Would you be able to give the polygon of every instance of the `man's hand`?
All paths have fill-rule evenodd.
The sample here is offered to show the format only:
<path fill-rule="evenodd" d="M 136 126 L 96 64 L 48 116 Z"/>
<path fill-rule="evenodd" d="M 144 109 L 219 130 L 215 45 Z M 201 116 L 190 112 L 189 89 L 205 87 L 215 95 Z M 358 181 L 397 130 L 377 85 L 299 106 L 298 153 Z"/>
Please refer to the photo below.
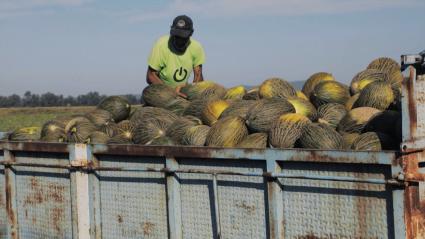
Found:
<path fill-rule="evenodd" d="M 175 90 L 178 96 L 182 97 L 186 99 L 187 98 L 187 94 L 186 96 L 185 94 L 180 92 L 181 88 L 185 85 L 180 85 L 176 87 Z"/>
<path fill-rule="evenodd" d="M 199 66 L 194 67 L 193 72 L 194 70 L 194 78 L 193 83 L 195 83 L 203 81 L 202 66 L 203 65 L 199 65 Z"/>
<path fill-rule="evenodd" d="M 161 79 L 159 77 L 159 72 L 150 67 L 148 67 L 146 78 L 147 83 L 150 84 L 161 84 L 163 83 Z"/>

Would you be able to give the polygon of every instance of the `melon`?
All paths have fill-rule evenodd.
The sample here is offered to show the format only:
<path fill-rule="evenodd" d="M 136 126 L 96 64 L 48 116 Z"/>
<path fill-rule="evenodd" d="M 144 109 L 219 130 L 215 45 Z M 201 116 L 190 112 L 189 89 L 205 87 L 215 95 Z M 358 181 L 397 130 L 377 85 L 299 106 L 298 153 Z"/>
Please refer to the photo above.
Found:
<path fill-rule="evenodd" d="M 216 101 L 212 101 L 208 102 L 202 112 L 202 116 L 201 118 L 204 123 L 205 124 L 210 126 L 214 124 L 218 119 L 223 111 L 227 108 L 229 107 L 229 103 L 227 101 L 223 100 L 214 100 Z"/>
<path fill-rule="evenodd" d="M 150 106 L 157 107 L 165 108 L 170 102 L 176 98 L 177 98 L 177 94 L 175 90 L 169 86 L 165 84 L 152 84 L 143 89 L 142 98 L 146 105 Z"/>
<path fill-rule="evenodd" d="M 205 125 L 195 125 L 197 126 L 192 126 L 186 129 L 182 136 L 181 143 L 181 144 L 186 145 L 201 146 L 205 145 L 206 139 L 207 136 L 210 129 L 210 127 Z"/>
<path fill-rule="evenodd" d="M 380 70 L 376 69 L 366 69 L 356 74 L 352 80 L 350 86 L 350 90 L 352 95 L 354 95 L 358 93 L 363 89 L 369 84 L 376 81 L 388 81 L 388 74 Z"/>
<path fill-rule="evenodd" d="M 377 114 L 381 112 L 380 110 L 370 107 L 361 107 L 350 110 L 343 118 L 342 118 L 338 126 L 338 131 L 342 132 L 355 133 L 361 133 L 365 126 L 369 121 L 372 118 Z"/>
<path fill-rule="evenodd" d="M 235 86 L 237 87 L 233 87 L 227 90 L 226 94 L 224 95 L 223 99 L 232 99 L 230 100 L 238 99 L 242 99 L 245 94 L 246 94 L 246 90 L 244 86 Z"/>
<path fill-rule="evenodd" d="M 325 72 L 319 72 L 310 76 L 306 81 L 303 86 L 302 91 L 307 98 L 310 98 L 310 96 L 316 86 L 317 85 L 322 82 L 327 81 L 335 81 L 334 76 L 333 78 L 332 74 Z"/>
<path fill-rule="evenodd" d="M 386 109 L 393 103 L 395 99 L 393 91 L 390 83 L 382 81 L 375 81 L 366 86 L 360 93 L 358 98 L 353 105 L 353 108 L 362 107 L 371 107 L 382 110 Z"/>
<path fill-rule="evenodd" d="M 274 122 L 270 130 L 268 137 L 270 146 L 274 148 L 293 148 L 296 142 L 300 137 L 303 133 L 305 125 L 312 123 L 306 116 L 300 114 L 294 113 L 288 113 L 290 114 L 285 114 L 279 117 L 276 122 Z"/>
<path fill-rule="evenodd" d="M 110 138 L 106 133 L 99 131 L 93 131 L 88 137 L 86 141 L 86 143 L 91 144 L 107 144 Z"/>
<path fill-rule="evenodd" d="M 292 85 L 285 80 L 281 78 L 269 78 L 262 83 L 259 88 L 259 94 L 260 98 L 285 98 L 292 97 L 296 96 L 296 90 L 294 89 Z"/>
<path fill-rule="evenodd" d="M 254 105 L 258 103 L 258 101 L 252 100 L 238 100 L 231 102 L 231 104 L 221 113 L 219 119 L 224 118 L 230 116 L 239 116 L 245 119 L 248 112 Z"/>
<path fill-rule="evenodd" d="M 102 109 L 110 112 L 115 122 L 119 122 L 120 121 L 128 118 L 131 111 L 131 106 L 129 102 L 126 98 L 119 96 L 110 96 L 101 101 L 97 107 L 98 109 Z"/>
<path fill-rule="evenodd" d="M 272 123 L 276 121 L 282 114 L 289 113 L 295 113 L 295 109 L 292 104 L 287 101 L 288 100 L 275 98 L 273 99 L 264 99 L 259 102 L 252 108 L 248 111 L 246 121 L 247 125 L 251 132 L 261 132 L 268 133 L 271 127 Z"/>
<path fill-rule="evenodd" d="M 82 143 L 86 142 L 91 133 L 97 130 L 97 128 L 90 120 L 85 117 L 77 117 L 68 122 L 68 123 L 65 127 L 65 132 L 67 137 L 67 141 L 73 143 Z"/>
<path fill-rule="evenodd" d="M 40 127 L 24 127 L 13 131 L 9 136 L 9 140 L 14 141 L 37 141 L 40 139 L 41 129 Z"/>
<path fill-rule="evenodd" d="M 237 148 L 255 148 L 259 149 L 266 148 L 267 146 L 267 139 L 268 137 L 266 133 L 254 133 L 245 137 L 241 142 L 236 145 Z"/>
<path fill-rule="evenodd" d="M 216 147 L 234 147 L 245 138 L 248 134 L 248 130 L 246 126 L 243 118 L 235 116 L 237 117 L 229 117 L 222 119 L 218 120 L 210 129 L 207 135 L 206 140 L 206 145 Z"/>
<path fill-rule="evenodd" d="M 259 87 L 255 87 L 247 91 L 245 95 L 241 98 L 244 100 L 256 100 L 260 99 L 259 91 Z"/>
<path fill-rule="evenodd" d="M 341 120 L 347 113 L 345 106 L 337 103 L 329 103 L 320 106 L 317 111 L 318 122 L 326 124 L 334 128 L 336 128 Z"/>
<path fill-rule="evenodd" d="M 361 134 L 360 134 L 354 141 L 350 149 L 357 150 L 379 151 L 384 150 L 396 150 L 397 148 L 397 143 L 389 136 L 383 133 L 377 132 L 369 132 Z"/>
<path fill-rule="evenodd" d="M 292 104 L 292 105 L 295 109 L 295 113 L 303 115 L 307 117 L 311 120 L 315 120 L 317 116 L 317 112 L 316 109 L 313 104 L 310 103 L 310 101 L 297 97 L 289 97 L 291 98 L 287 98 L 288 102 Z"/>
<path fill-rule="evenodd" d="M 342 136 L 333 128 L 325 124 L 316 123 L 312 123 L 305 126 L 302 134 L 297 142 L 302 148 L 315 149 L 324 149 L 328 150 L 335 149 L 344 149 L 344 144 Z"/>
<path fill-rule="evenodd" d="M 324 81 L 318 84 L 317 84 L 310 96 L 310 99 L 314 106 L 318 107 L 324 104 L 331 103 L 336 103 L 343 104 L 343 105 L 347 102 L 350 97 L 350 95 L 349 90 L 347 86 L 341 83 L 334 81 Z"/>
<path fill-rule="evenodd" d="M 62 122 L 55 120 L 50 120 L 43 124 L 41 131 L 40 138 L 42 141 L 51 142 L 62 142 L 66 141 L 65 128 L 64 130 L 65 126 Z"/>

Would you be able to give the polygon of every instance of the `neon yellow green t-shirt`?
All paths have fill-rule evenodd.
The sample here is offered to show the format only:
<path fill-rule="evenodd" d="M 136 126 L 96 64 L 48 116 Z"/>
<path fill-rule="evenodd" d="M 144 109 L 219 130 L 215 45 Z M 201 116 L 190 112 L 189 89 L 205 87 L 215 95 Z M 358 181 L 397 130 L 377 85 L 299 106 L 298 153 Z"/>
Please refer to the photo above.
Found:
<path fill-rule="evenodd" d="M 159 72 L 159 78 L 165 82 L 168 86 L 175 87 L 187 83 L 188 79 L 192 72 L 194 67 L 204 64 L 205 60 L 205 54 L 203 49 L 200 43 L 192 38 L 190 39 L 190 43 L 186 50 L 184 54 L 178 55 L 172 52 L 168 46 L 169 34 L 158 39 L 154 45 L 150 55 L 148 59 L 148 63 L 150 67 Z"/>

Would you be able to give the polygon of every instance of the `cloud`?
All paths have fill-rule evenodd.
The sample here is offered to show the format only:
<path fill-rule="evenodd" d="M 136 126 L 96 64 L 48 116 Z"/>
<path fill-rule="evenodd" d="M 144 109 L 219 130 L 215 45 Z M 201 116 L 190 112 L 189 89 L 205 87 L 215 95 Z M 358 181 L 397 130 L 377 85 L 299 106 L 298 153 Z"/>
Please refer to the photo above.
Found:
<path fill-rule="evenodd" d="M 93 0 L 0 0 L 0 18 L 6 18 L 10 17 L 23 16 L 35 14 L 45 14 L 50 12 L 46 8 L 59 7 L 76 7 L 81 6 Z"/>
<path fill-rule="evenodd" d="M 421 0 L 260 0 L 175 0 L 170 3 L 160 10 L 152 10 L 146 11 L 128 16 L 127 19 L 131 22 L 143 22 L 155 20 L 181 13 L 185 13 L 212 18 L 227 17 L 252 16 L 288 16 L 322 14 L 337 14 L 375 10 L 386 8 L 401 8 L 422 6 L 425 7 L 425 1 Z"/>

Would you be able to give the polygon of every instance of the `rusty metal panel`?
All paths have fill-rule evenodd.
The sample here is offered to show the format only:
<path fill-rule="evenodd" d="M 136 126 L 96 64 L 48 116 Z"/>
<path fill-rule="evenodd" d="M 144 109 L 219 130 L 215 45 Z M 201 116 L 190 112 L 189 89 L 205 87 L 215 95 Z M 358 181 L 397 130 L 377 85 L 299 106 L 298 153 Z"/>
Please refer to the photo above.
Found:
<path fill-rule="evenodd" d="M 182 221 L 183 229 L 183 238 L 267 238 L 268 234 L 267 191 L 266 192 L 267 185 L 263 177 L 236 176 L 228 175 L 217 175 L 217 185 L 215 190 L 214 187 L 213 175 L 192 173 L 177 173 L 180 180 Z M 179 169 L 226 170 L 231 170 L 237 172 L 264 172 L 266 166 L 265 161 L 252 161 L 202 159 L 179 159 Z M 220 237 L 217 235 L 221 233 Z"/>
<path fill-rule="evenodd" d="M 325 180 L 291 179 L 280 179 L 283 190 L 283 203 L 285 222 L 285 238 L 394 238 L 394 223 L 392 190 L 384 184 L 361 183 L 353 182 L 340 182 Z M 391 168 L 380 165 L 349 165 L 327 164 L 316 164 L 292 162 L 282 163 L 282 172 L 288 175 L 296 174 L 302 175 L 355 177 L 365 179 L 384 179 L 391 177 Z"/>
<path fill-rule="evenodd" d="M 168 237 L 167 217 L 166 181 L 163 173 L 155 172 L 122 172 L 100 171 L 95 173 L 98 175 L 100 191 L 101 219 L 102 238 L 106 239 L 127 238 L 156 238 L 160 239 Z M 97 157 L 98 163 L 100 167 L 123 167 L 136 169 L 140 167 L 159 168 L 163 168 L 165 164 L 165 158 L 113 156 L 102 155 Z"/>
<path fill-rule="evenodd" d="M 72 238 L 71 200 L 70 181 L 70 175 L 68 170 L 55 168 L 38 167 L 14 166 L 15 171 L 17 206 L 17 214 L 19 226 L 19 232 L 20 238 Z M 15 160 L 21 162 L 31 160 L 35 160 L 40 163 L 57 162 L 65 162 L 68 158 L 67 154 L 36 153 L 34 154 L 22 152 L 15 152 Z"/>

